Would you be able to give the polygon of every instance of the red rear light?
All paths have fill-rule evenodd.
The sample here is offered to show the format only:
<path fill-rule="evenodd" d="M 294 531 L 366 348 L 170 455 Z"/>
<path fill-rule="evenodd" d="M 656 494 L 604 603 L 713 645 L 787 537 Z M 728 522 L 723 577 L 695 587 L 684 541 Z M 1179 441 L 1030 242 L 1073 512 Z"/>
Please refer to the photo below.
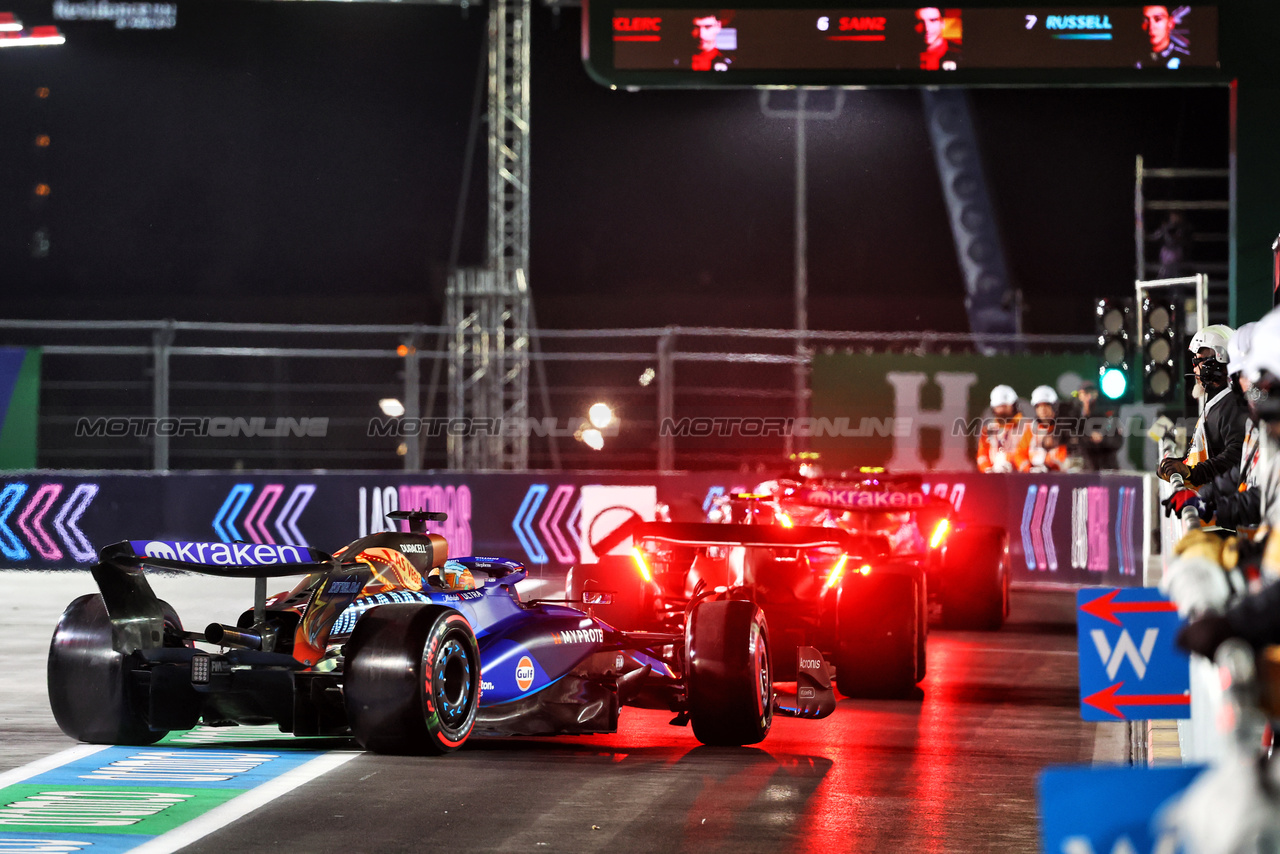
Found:
<path fill-rule="evenodd" d="M 943 518 L 935 526 L 930 539 L 929 545 L 931 549 L 935 549 L 941 546 L 945 540 L 949 532 L 950 525 L 949 520 Z"/>
<path fill-rule="evenodd" d="M 794 522 L 790 516 L 785 511 L 778 511 L 777 515 L 777 519 L 783 528 L 791 528 L 794 526 Z"/>
<path fill-rule="evenodd" d="M 639 572 L 643 579 L 646 583 L 652 583 L 652 575 L 641 551 L 638 547 L 632 547 L 632 556 Z"/>

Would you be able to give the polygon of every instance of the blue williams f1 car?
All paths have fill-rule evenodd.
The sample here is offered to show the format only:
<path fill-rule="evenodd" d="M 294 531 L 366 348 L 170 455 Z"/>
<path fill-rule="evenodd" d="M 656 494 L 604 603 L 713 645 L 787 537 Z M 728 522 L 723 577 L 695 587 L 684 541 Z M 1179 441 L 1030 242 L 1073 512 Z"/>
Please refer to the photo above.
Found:
<path fill-rule="evenodd" d="M 801 648 L 795 701 L 783 702 L 774 694 L 768 625 L 756 603 L 711 590 L 691 599 L 679 626 L 668 632 L 625 632 L 593 616 L 594 606 L 609 604 L 608 593 L 586 594 L 577 601 L 522 601 L 515 585 L 527 575 L 520 563 L 482 556 L 448 560 L 445 538 L 424 532 L 426 521 L 444 521 L 441 513 L 400 510 L 387 518 L 410 523 L 411 533 L 382 532 L 353 542 L 333 555 L 297 546 L 135 540 L 104 547 L 91 570 L 101 593 L 77 597 L 63 613 L 51 643 L 47 679 L 53 715 L 65 734 L 91 743 L 147 744 L 202 723 L 215 725 L 274 723 L 296 735 L 352 735 L 361 746 L 378 752 L 442 754 L 458 749 L 470 736 L 592 734 L 616 732 L 621 706 L 669 709 L 705 744 L 755 744 L 767 737 L 774 714 L 821 718 L 835 710 L 830 670 L 816 649 Z M 175 610 L 155 596 L 145 575 L 145 567 L 258 579 L 254 605 L 232 625 L 213 623 L 200 632 L 185 631 Z M 267 599 L 265 578 L 304 574 L 293 591 Z"/>

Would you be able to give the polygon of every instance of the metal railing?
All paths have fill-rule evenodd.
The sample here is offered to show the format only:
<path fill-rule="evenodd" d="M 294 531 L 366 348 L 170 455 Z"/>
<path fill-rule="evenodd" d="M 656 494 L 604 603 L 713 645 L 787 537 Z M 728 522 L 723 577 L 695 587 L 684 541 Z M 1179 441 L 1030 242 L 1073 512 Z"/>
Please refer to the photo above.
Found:
<path fill-rule="evenodd" d="M 231 323 L 167 321 L 60 321 L 0 320 L 0 345 L 38 347 L 43 352 L 37 464 L 48 468 L 168 469 L 446 469 L 448 433 L 454 429 L 447 407 L 447 344 L 455 329 L 440 326 Z M 777 435 L 716 451 L 682 449 L 658 428 L 663 421 L 691 411 L 708 416 L 787 418 L 796 413 L 795 368 L 808 372 L 815 352 L 980 353 L 994 345 L 1022 352 L 1088 351 L 1093 336 L 1065 335 L 977 336 L 965 333 L 807 331 L 668 326 L 651 328 L 533 331 L 529 354 L 539 380 L 530 385 L 530 469 L 678 469 L 737 467 L 746 460 L 779 460 L 785 440 Z M 592 401 L 605 400 L 619 413 L 621 425 L 598 453 L 573 437 Z M 388 430 L 378 402 L 391 397 L 402 403 L 405 419 L 421 424 L 419 436 Z"/>

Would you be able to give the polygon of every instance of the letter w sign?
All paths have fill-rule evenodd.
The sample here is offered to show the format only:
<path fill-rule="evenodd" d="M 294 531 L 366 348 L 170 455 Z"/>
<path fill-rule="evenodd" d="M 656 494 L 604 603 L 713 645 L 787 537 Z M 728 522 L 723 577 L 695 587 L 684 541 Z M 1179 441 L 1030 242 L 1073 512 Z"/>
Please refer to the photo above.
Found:
<path fill-rule="evenodd" d="M 1077 591 L 1077 621 L 1080 700 L 1082 718 L 1091 721 L 1189 718 L 1190 708 L 1190 680 L 1189 657 L 1173 644 L 1180 622 L 1175 605 L 1153 588 L 1088 588 Z"/>
<path fill-rule="evenodd" d="M 1136 646 L 1128 630 L 1122 630 L 1116 644 L 1112 647 L 1104 629 L 1094 629 L 1090 633 L 1097 652 L 1104 665 L 1108 678 L 1114 680 L 1123 662 L 1127 659 L 1140 680 L 1145 678 L 1148 663 L 1152 656 L 1159 631 L 1157 628 L 1149 628 L 1144 632 L 1141 647 Z"/>

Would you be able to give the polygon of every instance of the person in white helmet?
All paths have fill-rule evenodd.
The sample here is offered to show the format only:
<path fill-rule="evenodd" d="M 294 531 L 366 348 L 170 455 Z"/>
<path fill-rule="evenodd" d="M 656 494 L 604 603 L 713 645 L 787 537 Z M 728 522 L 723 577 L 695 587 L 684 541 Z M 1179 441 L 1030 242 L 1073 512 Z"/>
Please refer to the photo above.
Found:
<path fill-rule="evenodd" d="M 1016 391 L 1010 386 L 1002 384 L 994 387 L 989 398 L 993 416 L 985 425 L 978 438 L 977 464 L 980 471 L 987 473 L 1005 473 L 1018 469 L 1018 443 L 1022 426 L 1022 416 L 1017 407 L 1018 399 Z"/>
<path fill-rule="evenodd" d="M 1246 424 L 1240 463 L 1197 490 L 1180 490 L 1163 502 L 1169 514 L 1176 514 L 1190 502 L 1195 507 L 1202 520 L 1230 530 L 1251 530 L 1261 523 L 1261 494 L 1257 484 L 1263 467 L 1264 446 L 1271 444 L 1263 441 L 1263 431 L 1259 429 L 1255 412 L 1250 404 L 1250 414 Z M 1250 387 L 1250 381 L 1244 369 L 1257 323 L 1251 322 L 1242 325 L 1229 340 L 1227 372 L 1232 381 L 1238 383 L 1246 397 Z"/>
<path fill-rule="evenodd" d="M 1247 477 L 1258 491 L 1260 520 L 1273 530 L 1280 527 L 1280 309 L 1275 309 L 1254 326 L 1251 345 L 1243 360 L 1243 380 L 1247 385 L 1246 397 L 1251 414 L 1257 421 L 1256 438 L 1260 448 L 1248 470 Z M 1280 573 L 1280 555 L 1276 555 L 1273 570 Z"/>
<path fill-rule="evenodd" d="M 1223 325 L 1210 325 L 1196 333 L 1189 345 L 1196 384 L 1194 395 L 1206 401 L 1185 459 L 1168 457 L 1159 462 L 1158 475 L 1167 481 L 1174 473 L 1180 474 L 1188 486 L 1198 487 L 1229 471 L 1240 463 L 1248 409 L 1244 396 L 1237 384 L 1232 382 L 1227 371 L 1229 357 L 1227 346 L 1235 330 Z"/>
<path fill-rule="evenodd" d="M 1032 392 L 1031 401 L 1035 416 L 1021 433 L 1017 458 L 1019 471 L 1041 472 L 1062 470 L 1068 451 L 1057 432 L 1057 405 L 1059 401 L 1057 393 L 1050 385 L 1040 385 Z"/>

